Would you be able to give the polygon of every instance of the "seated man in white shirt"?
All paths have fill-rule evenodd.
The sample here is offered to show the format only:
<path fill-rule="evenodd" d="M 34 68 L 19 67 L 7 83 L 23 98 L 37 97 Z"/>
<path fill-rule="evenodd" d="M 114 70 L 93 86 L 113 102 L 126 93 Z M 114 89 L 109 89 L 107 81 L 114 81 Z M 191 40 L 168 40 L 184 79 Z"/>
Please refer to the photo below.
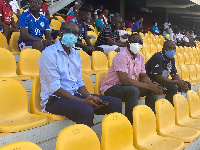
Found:
<path fill-rule="evenodd" d="M 64 22 L 61 27 L 61 32 L 62 36 L 56 43 L 46 48 L 42 53 L 39 62 L 38 61 L 41 86 L 41 98 L 42 100 L 41 105 L 44 109 L 46 111 L 53 114 L 62 115 L 71 120 L 79 124 L 83 124 L 87 125 L 91 127 L 93 124 L 94 113 L 97 114 L 108 114 L 113 112 L 117 112 L 121 113 L 122 109 L 122 103 L 120 99 L 108 96 L 100 95 L 91 95 L 87 90 L 83 82 L 81 64 L 81 60 L 79 52 L 74 49 L 75 44 L 77 41 L 78 31 L 79 29 L 75 23 L 70 21 L 68 22 Z"/>

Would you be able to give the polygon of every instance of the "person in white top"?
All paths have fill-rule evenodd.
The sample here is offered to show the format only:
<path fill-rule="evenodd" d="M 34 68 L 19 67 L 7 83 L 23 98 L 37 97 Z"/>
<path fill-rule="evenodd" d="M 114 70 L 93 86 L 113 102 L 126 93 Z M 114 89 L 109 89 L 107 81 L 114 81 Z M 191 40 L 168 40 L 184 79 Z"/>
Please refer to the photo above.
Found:
<path fill-rule="evenodd" d="M 103 11 L 103 5 L 100 5 L 99 9 L 96 9 L 94 12 L 94 17 L 96 21 L 98 18 L 98 14 L 97 14 L 99 10 L 102 11 Z"/>
<path fill-rule="evenodd" d="M 20 10 L 17 0 L 12 0 L 12 2 L 11 0 L 9 4 L 12 6 L 13 13 L 14 13 L 19 19 L 20 13 L 21 15 Z"/>
<path fill-rule="evenodd" d="M 118 30 L 120 38 L 121 43 L 122 42 L 126 42 L 128 39 L 129 34 L 128 33 L 125 29 L 124 31 L 125 25 L 125 23 L 122 23 L 120 29 Z"/>
<path fill-rule="evenodd" d="M 108 25 L 108 19 L 107 18 L 109 13 L 108 9 L 104 9 L 103 14 L 103 21 L 105 25 Z"/>

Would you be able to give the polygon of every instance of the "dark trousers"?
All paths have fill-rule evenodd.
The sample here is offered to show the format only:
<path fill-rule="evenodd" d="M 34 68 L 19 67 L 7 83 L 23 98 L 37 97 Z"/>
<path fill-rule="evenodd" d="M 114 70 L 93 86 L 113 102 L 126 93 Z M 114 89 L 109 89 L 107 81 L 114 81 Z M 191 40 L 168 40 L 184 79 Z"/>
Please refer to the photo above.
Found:
<path fill-rule="evenodd" d="M 164 91 L 164 94 L 166 94 L 165 99 L 168 99 L 166 100 L 170 101 L 170 102 L 173 106 L 173 96 L 177 93 L 177 89 L 178 91 L 180 91 L 178 87 L 178 90 L 177 87 L 177 86 L 171 83 L 166 82 L 164 83 L 159 83 L 161 86 L 166 88 L 168 90 Z M 183 82 L 187 83 L 189 90 L 191 90 L 191 84 L 189 82 L 185 81 Z"/>
<path fill-rule="evenodd" d="M 49 100 L 48 102 L 46 105 L 46 106 L 45 110 L 53 114 L 62 115 L 78 124 L 83 124 L 87 125 L 91 127 L 93 124 L 94 113 L 95 114 L 100 114 L 98 115 L 108 114 L 113 112 L 117 112 L 121 113 L 122 111 L 122 103 L 120 99 L 113 97 L 101 95 L 93 95 L 99 97 L 102 101 L 106 101 L 110 103 L 106 106 L 103 106 L 97 110 L 93 110 L 93 108 L 89 105 L 83 102 L 80 102 L 80 101 L 63 98 L 56 98 L 56 99 L 52 104 Z M 84 99 L 85 98 L 79 95 L 77 97 Z"/>
<path fill-rule="evenodd" d="M 147 96 L 145 98 L 145 104 L 148 106 L 155 112 L 155 102 L 158 98 L 157 96 L 151 93 L 152 92 L 148 90 L 138 89 L 137 87 L 133 86 L 122 86 L 121 84 L 117 84 L 106 90 L 104 94 L 108 96 L 112 96 L 121 99 L 124 103 L 125 101 L 125 114 L 126 116 L 132 124 L 133 119 L 132 116 L 132 111 L 135 106 L 138 105 L 138 101 L 139 97 Z"/>

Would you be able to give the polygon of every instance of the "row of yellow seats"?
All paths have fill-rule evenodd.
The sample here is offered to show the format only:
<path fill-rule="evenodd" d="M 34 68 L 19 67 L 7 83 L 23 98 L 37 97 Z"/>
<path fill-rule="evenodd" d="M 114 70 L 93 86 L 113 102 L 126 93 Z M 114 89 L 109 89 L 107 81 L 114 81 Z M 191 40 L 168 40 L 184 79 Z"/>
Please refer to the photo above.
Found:
<path fill-rule="evenodd" d="M 78 150 L 100 150 L 123 149 L 144 149 L 148 150 L 152 149 L 157 150 L 163 149 L 161 150 L 181 150 L 185 148 L 185 143 L 190 143 L 194 141 L 200 137 L 200 115 L 199 111 L 200 105 L 200 97 L 193 91 L 191 90 L 187 92 L 188 103 L 184 96 L 177 94 L 174 97 L 174 108 L 171 103 L 165 99 L 160 99 L 156 101 L 155 107 L 156 111 L 156 116 L 154 113 L 148 106 L 144 105 L 139 105 L 133 108 L 133 127 L 127 118 L 123 115 L 119 113 L 112 113 L 104 117 L 102 124 L 102 128 L 101 145 L 98 138 L 94 131 L 86 125 L 78 124 L 69 126 L 61 130 L 57 138 L 56 146 L 56 150 L 66 150 L 66 146 L 68 150 L 80 149 Z M 2 147 L 0 148 L 6 148 L 10 147 L 14 148 L 19 147 L 26 147 L 31 142 L 15 142 Z M 34 144 L 35 150 L 40 150 Z"/>
<path fill-rule="evenodd" d="M 183 53 L 191 54 L 189 53 L 196 54 L 200 54 L 200 49 L 199 48 L 191 47 L 187 47 L 177 46 L 176 49 L 176 53 L 178 53 L 185 54 Z"/>
<path fill-rule="evenodd" d="M 141 53 L 144 54 L 148 52 L 149 53 L 154 53 L 152 54 L 162 51 L 163 45 L 159 44 L 155 45 L 156 44 L 151 44 L 143 43 L 143 44 L 142 48 Z"/>
<path fill-rule="evenodd" d="M 199 63 L 200 62 L 200 54 L 198 55 L 199 54 L 195 54 L 189 53 L 190 54 L 184 53 L 185 54 L 177 53 L 176 53 L 175 57 L 174 55 L 176 65 L 185 65 L 183 64 L 187 65 L 191 65 L 190 64 L 194 65 Z"/>
<path fill-rule="evenodd" d="M 143 39 L 143 43 L 150 44 L 159 45 L 157 44 L 163 45 L 165 41 L 165 39 L 149 38 L 142 37 Z"/>
<path fill-rule="evenodd" d="M 20 53 L 18 64 L 18 68 L 16 68 L 16 62 L 15 58 L 12 53 L 8 50 L 3 48 L 0 48 L 0 78 L 8 77 L 13 78 L 19 80 L 28 80 L 32 79 L 36 76 L 39 75 L 39 67 L 37 63 L 40 57 L 41 53 L 40 51 L 33 49 L 23 49 Z M 16 71 L 17 69 L 18 73 L 17 75 Z"/>
<path fill-rule="evenodd" d="M 176 66 L 177 72 L 180 76 L 182 80 L 190 82 L 192 86 L 193 85 L 200 84 L 200 65 L 198 64 L 194 65 L 186 65 Z"/>

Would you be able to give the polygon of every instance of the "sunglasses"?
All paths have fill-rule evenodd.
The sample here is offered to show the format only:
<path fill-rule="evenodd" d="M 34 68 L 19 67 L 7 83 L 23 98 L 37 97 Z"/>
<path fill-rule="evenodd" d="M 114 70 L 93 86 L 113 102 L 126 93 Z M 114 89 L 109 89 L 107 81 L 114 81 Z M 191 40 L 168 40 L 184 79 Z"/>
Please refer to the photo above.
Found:
<path fill-rule="evenodd" d="M 72 30 L 69 28 L 62 28 L 64 29 L 66 33 L 71 33 L 75 35 L 78 35 L 78 31 L 76 30 Z"/>

